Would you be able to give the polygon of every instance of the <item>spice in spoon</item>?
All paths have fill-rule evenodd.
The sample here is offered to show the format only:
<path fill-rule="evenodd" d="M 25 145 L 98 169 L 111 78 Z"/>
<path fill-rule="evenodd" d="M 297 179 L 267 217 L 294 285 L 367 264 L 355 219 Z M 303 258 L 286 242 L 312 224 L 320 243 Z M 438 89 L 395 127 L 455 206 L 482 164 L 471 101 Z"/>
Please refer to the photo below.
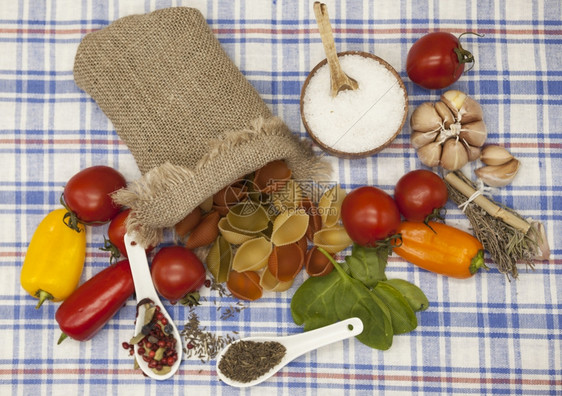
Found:
<path fill-rule="evenodd" d="M 245 341 L 243 340 L 232 344 L 222 357 L 218 367 L 221 372 L 227 377 L 235 381 L 243 383 L 250 382 L 260 377 L 268 372 L 280 362 L 286 353 L 286 348 L 280 343 L 273 341 L 258 342 L 254 341 Z"/>
<path fill-rule="evenodd" d="M 143 318 L 137 318 L 137 320 L 143 320 L 143 327 L 141 332 L 136 335 L 128 342 L 122 342 L 123 348 L 133 351 L 134 345 L 138 344 L 138 358 L 142 358 L 153 372 L 159 375 L 167 374 L 178 358 L 176 348 L 177 340 L 173 334 L 173 328 L 161 311 L 161 308 L 148 299 L 143 299 L 137 306 L 137 310 L 140 305 L 145 305 L 145 314 Z M 137 363 L 135 359 L 135 368 L 137 367 Z"/>

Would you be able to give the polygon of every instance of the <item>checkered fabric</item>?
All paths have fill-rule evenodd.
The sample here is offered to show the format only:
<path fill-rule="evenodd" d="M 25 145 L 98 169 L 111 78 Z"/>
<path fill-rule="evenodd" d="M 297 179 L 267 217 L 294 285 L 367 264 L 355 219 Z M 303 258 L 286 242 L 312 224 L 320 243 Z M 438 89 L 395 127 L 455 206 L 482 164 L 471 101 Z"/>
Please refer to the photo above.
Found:
<path fill-rule="evenodd" d="M 466 30 L 486 34 L 482 37 L 464 36 L 463 43 L 475 55 L 476 65 L 451 87 L 462 90 L 481 103 L 489 133 L 488 142 L 508 148 L 523 164 L 512 185 L 495 191 L 494 198 L 525 216 L 544 222 L 552 251 L 551 259 L 527 271 L 522 265 L 518 280 L 508 281 L 487 258 L 491 270 L 465 280 L 451 279 L 419 269 L 396 256 L 391 256 L 386 275 L 419 284 L 431 302 L 429 310 L 418 313 L 418 329 L 396 337 L 389 351 L 372 350 L 353 338 L 301 356 L 266 383 L 244 390 L 229 387 L 216 379 L 215 360 L 185 359 L 175 377 L 158 383 L 133 370 L 132 359 L 120 344 L 132 337 L 135 303 L 133 299 L 89 342 L 69 340 L 57 346 L 60 331 L 54 317 L 58 304 L 48 302 L 35 311 L 36 302 L 20 287 L 19 274 L 28 244 L 42 217 L 59 206 L 59 197 L 67 180 L 81 169 L 94 165 L 111 165 L 132 181 L 141 176 L 132 156 L 94 100 L 75 86 L 72 70 L 75 52 L 83 36 L 121 17 L 172 6 L 190 6 L 199 8 L 226 51 L 275 114 L 283 119 L 295 134 L 307 138 L 299 113 L 299 91 L 310 70 L 325 57 L 310 1 L 169 1 L 4 0 L 0 2 L 0 327 L 3 341 L 0 350 L 0 395 L 185 395 L 365 395 L 449 394 L 562 395 L 562 130 L 562 55 L 562 5 L 559 0 L 375 1 L 327 1 L 338 51 L 359 50 L 374 53 L 394 66 L 406 84 L 411 110 L 424 101 L 435 101 L 442 91 L 429 91 L 412 84 L 405 72 L 405 59 L 411 44 L 425 33 L 438 30 L 460 34 Z M 266 293 L 260 301 L 242 303 L 203 287 L 201 305 L 191 310 L 183 306 L 165 305 L 181 329 L 194 311 L 207 331 L 220 336 L 285 335 L 303 331 L 293 323 L 290 311 L 291 296 L 306 277 L 303 271 L 289 291 L 278 294 Z M 334 166 L 333 179 L 349 190 L 363 184 L 375 185 L 392 194 L 395 183 L 405 172 L 422 167 L 410 143 L 408 125 L 394 142 L 378 155 L 354 161 L 327 156 Z M 108 226 L 89 228 L 83 282 L 109 265 L 108 253 L 99 250 Z M 469 222 L 451 202 L 447 205 L 447 222 L 468 230 Z"/>

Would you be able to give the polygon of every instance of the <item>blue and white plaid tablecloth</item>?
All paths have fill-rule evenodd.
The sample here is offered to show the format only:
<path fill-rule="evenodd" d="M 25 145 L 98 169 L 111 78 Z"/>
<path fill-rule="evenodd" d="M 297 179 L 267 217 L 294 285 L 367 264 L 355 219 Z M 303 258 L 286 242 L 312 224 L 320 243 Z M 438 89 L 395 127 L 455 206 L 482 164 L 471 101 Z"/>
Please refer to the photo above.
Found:
<path fill-rule="evenodd" d="M 407 279 L 423 288 L 432 304 L 428 310 L 418 314 L 419 326 L 414 332 L 396 337 L 390 351 L 374 351 L 353 339 L 301 356 L 268 382 L 247 390 L 233 389 L 216 380 L 215 361 L 185 360 L 174 378 L 160 383 L 132 370 L 132 361 L 120 343 L 132 336 L 135 301 L 131 300 L 91 342 L 68 341 L 56 346 L 60 331 L 54 318 L 57 304 L 47 303 L 39 310 L 20 286 L 19 274 L 28 244 L 39 221 L 58 204 L 64 183 L 79 170 L 92 165 L 111 165 L 132 181 L 140 175 L 132 156 L 94 101 L 74 84 L 72 68 L 76 48 L 85 34 L 104 27 L 121 17 L 173 6 L 191 6 L 200 9 L 227 52 L 270 107 L 297 134 L 307 139 L 299 114 L 299 91 L 309 71 L 324 57 L 310 1 L 152 1 L 0 0 L 0 333 L 0 395 L 151 395 L 348 395 L 463 394 L 562 395 L 562 117 L 562 4 L 559 0 L 465 1 L 327 1 L 338 50 L 366 50 L 388 61 L 401 75 L 409 92 L 410 112 L 421 102 L 438 99 L 441 91 L 428 91 L 414 85 L 404 72 L 407 50 L 417 38 L 430 31 L 441 30 L 459 34 L 467 30 L 486 34 L 482 39 L 465 35 L 464 44 L 475 54 L 476 66 L 451 87 L 467 92 L 482 104 L 490 142 L 507 147 L 523 164 L 514 184 L 495 192 L 494 199 L 544 223 L 552 250 L 551 259 L 528 271 L 521 267 L 519 279 L 511 282 L 488 261 L 492 269 L 465 280 L 450 279 L 418 269 L 393 255 L 388 263 L 387 276 Z M 292 294 L 305 277 L 304 272 L 287 293 L 268 293 L 259 301 L 246 303 L 230 317 L 222 319 L 224 309 L 237 301 L 204 290 L 204 302 L 195 309 L 204 328 L 216 335 L 294 334 L 303 330 L 292 322 L 289 306 Z M 334 177 L 347 190 L 366 183 L 378 186 L 391 193 L 398 178 L 410 170 L 422 167 L 410 143 L 407 125 L 391 146 L 377 155 L 359 160 L 330 159 L 334 166 Z M 107 226 L 90 229 L 83 281 L 108 266 L 108 255 L 100 250 Z M 446 222 L 468 229 L 466 217 L 449 203 Z M 180 328 L 189 319 L 189 308 L 167 305 Z"/>

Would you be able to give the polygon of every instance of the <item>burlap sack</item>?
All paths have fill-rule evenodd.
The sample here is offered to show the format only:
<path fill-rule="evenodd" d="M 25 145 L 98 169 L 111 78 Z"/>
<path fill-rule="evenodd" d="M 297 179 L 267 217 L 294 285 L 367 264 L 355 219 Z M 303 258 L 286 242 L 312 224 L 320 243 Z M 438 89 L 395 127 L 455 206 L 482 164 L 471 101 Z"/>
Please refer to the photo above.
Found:
<path fill-rule="evenodd" d="M 78 86 L 91 95 L 113 124 L 118 134 L 130 149 L 143 176 L 115 194 L 115 201 L 132 209 L 127 228 L 138 233 L 144 246 L 160 243 L 165 228 L 172 227 L 206 199 L 228 184 L 276 159 L 285 159 L 297 179 L 313 180 L 329 171 L 327 165 L 316 157 L 308 144 L 303 144 L 279 118 L 274 117 L 256 91 L 227 56 L 198 10 L 184 7 L 161 9 L 145 15 L 135 15 L 121 18 L 104 29 L 85 35 L 75 57 L 74 76 Z"/>

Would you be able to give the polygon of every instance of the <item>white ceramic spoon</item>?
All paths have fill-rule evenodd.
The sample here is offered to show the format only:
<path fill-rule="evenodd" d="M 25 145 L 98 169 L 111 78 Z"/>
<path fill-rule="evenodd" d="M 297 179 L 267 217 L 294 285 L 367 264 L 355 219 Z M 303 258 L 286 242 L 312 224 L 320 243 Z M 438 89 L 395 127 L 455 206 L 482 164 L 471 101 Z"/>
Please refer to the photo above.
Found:
<path fill-rule="evenodd" d="M 173 328 L 173 335 L 177 341 L 176 346 L 176 350 L 178 358 L 168 373 L 162 375 L 156 374 L 138 354 L 138 343 L 134 347 L 135 354 L 138 364 L 144 373 L 150 377 L 157 380 L 164 380 L 170 378 L 178 369 L 181 362 L 183 349 L 180 335 L 177 328 L 172 319 L 165 309 L 155 289 L 151 276 L 145 250 L 141 245 L 136 242 L 133 235 L 125 234 L 124 241 L 135 287 L 137 302 L 147 298 L 151 300 L 156 305 L 160 307 L 160 311 L 166 318 Z M 145 313 L 145 307 L 142 305 L 138 307 L 138 313 L 135 328 L 135 335 L 141 332 L 143 325 L 143 320 Z"/>
<path fill-rule="evenodd" d="M 347 338 L 360 334 L 363 330 L 363 324 L 360 319 L 354 317 L 317 329 L 294 335 L 278 337 L 250 337 L 235 341 L 223 349 L 216 357 L 216 369 L 218 377 L 225 383 L 234 387 L 248 387 L 256 385 L 268 379 L 293 360 L 298 357 L 310 351 Z M 219 366 L 222 357 L 233 344 L 242 341 L 253 341 L 258 342 L 275 341 L 285 346 L 286 352 L 281 361 L 269 371 L 260 377 L 250 382 L 241 382 L 233 380 L 225 375 L 220 371 Z"/>

